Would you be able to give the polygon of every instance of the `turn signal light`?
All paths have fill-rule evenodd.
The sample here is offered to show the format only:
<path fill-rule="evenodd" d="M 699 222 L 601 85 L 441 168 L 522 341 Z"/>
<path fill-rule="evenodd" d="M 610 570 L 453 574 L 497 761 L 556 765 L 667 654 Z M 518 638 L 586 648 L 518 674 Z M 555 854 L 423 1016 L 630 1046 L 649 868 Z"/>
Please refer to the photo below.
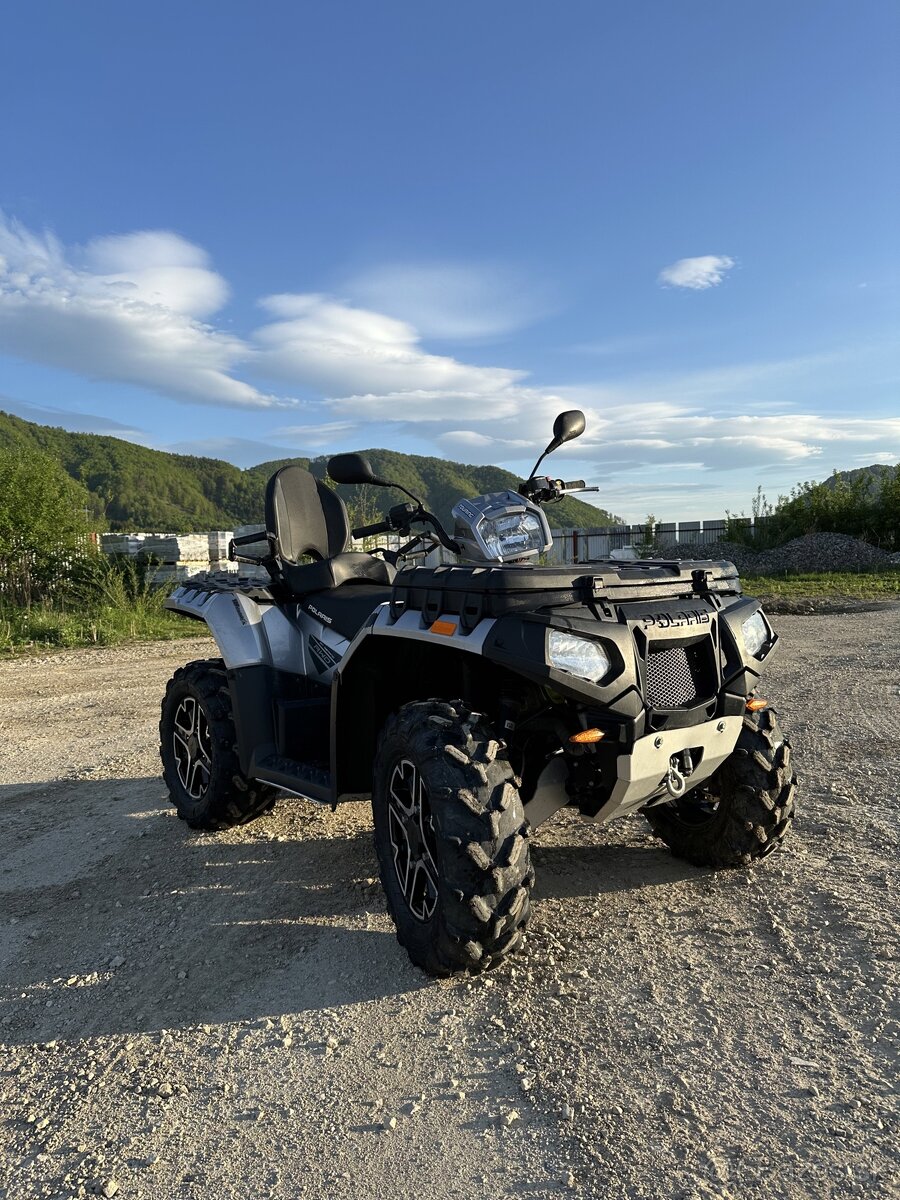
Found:
<path fill-rule="evenodd" d="M 570 743 L 585 744 L 596 743 L 603 739 L 605 735 L 603 731 L 597 728 L 590 728 L 569 736 Z"/>
<path fill-rule="evenodd" d="M 435 620 L 430 627 L 430 633 L 447 636 L 451 636 L 456 633 L 457 623 L 439 620 Z"/>
<path fill-rule="evenodd" d="M 757 698 L 750 698 L 746 704 L 746 709 L 752 712 L 756 712 L 766 708 L 768 704 L 767 699 Z"/>

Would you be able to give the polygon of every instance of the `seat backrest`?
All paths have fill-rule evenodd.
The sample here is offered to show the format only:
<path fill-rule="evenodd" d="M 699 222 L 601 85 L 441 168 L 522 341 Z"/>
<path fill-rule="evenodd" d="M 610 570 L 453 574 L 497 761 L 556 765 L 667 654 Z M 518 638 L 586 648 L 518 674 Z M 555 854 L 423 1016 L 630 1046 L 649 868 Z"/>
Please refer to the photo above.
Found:
<path fill-rule="evenodd" d="M 342 553 L 348 545 L 350 532 L 346 508 L 340 497 L 306 470 L 296 465 L 289 465 L 279 469 L 268 481 L 265 498 L 266 531 L 275 538 L 275 554 L 286 563 L 295 564 L 306 554 L 321 560 Z"/>

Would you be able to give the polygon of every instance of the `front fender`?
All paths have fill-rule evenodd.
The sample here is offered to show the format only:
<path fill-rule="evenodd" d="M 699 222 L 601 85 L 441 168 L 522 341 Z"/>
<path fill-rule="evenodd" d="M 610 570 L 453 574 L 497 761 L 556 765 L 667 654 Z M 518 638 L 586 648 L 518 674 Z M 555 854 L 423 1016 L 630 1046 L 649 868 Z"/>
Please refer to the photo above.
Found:
<path fill-rule="evenodd" d="M 371 771 L 380 733 L 387 716 L 408 702 L 438 697 L 445 699 L 463 698 L 489 713 L 496 707 L 496 691 L 505 673 L 483 657 L 484 640 L 494 621 L 485 621 L 468 635 L 459 630 L 459 616 L 445 615 L 426 625 L 419 611 L 410 611 L 392 620 L 387 604 L 375 611 L 353 641 L 334 674 L 332 682 L 332 770 L 336 796 L 368 793 L 371 789 Z"/>

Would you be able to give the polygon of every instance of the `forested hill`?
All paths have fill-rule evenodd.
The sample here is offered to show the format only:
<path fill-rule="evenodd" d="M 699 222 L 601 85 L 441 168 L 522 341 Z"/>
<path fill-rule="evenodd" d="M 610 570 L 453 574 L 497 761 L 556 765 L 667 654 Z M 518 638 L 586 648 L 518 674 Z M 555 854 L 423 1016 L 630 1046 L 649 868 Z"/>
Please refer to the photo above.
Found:
<path fill-rule="evenodd" d="M 823 481 L 823 486 L 834 489 L 840 485 L 852 486 L 862 479 L 865 483 L 866 491 L 871 494 L 877 495 L 883 484 L 895 475 L 897 470 L 895 466 L 880 464 L 872 464 L 866 467 L 847 470 L 836 470 L 830 477 Z"/>
<path fill-rule="evenodd" d="M 0 411 L 0 449 L 35 448 L 60 462 L 71 476 L 83 483 L 93 497 L 96 522 L 103 528 L 184 532 L 227 528 L 262 521 L 264 488 L 269 475 L 284 463 L 295 462 L 324 477 L 327 457 L 286 459 L 242 470 L 226 461 L 153 450 L 107 435 L 76 433 L 32 423 Z M 439 517 L 448 522 L 452 505 L 458 498 L 516 486 L 516 476 L 499 468 L 469 466 L 440 459 L 377 449 L 365 451 L 378 474 L 398 481 L 420 496 Z M 572 497 L 545 509 L 553 527 L 589 527 L 617 521 L 609 513 Z M 401 498 L 396 492 L 378 488 L 365 488 L 371 521 Z M 340 488 L 349 499 L 362 489 Z"/>

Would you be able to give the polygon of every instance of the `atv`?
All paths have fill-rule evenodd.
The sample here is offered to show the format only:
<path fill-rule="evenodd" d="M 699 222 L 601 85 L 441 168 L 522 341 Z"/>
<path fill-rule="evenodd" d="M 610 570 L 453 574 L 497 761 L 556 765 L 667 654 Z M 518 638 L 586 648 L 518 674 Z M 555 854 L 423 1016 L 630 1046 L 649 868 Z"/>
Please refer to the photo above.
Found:
<path fill-rule="evenodd" d="M 384 520 L 352 531 L 359 540 L 391 532 L 409 539 L 398 549 L 351 550 L 346 505 L 334 489 L 295 464 L 279 468 L 267 483 L 264 532 L 233 539 L 228 554 L 265 572 L 262 580 L 192 580 L 173 590 L 166 607 L 207 623 L 222 656 L 179 668 L 167 687 L 160 722 L 162 772 L 179 816 L 195 829 L 220 830 L 255 819 L 284 791 L 335 807 L 341 798 L 372 796 L 375 846 L 386 900 L 400 940 L 413 962 L 432 975 L 485 971 L 522 946 L 531 911 L 530 832 L 567 805 L 595 824 L 640 811 L 675 855 L 711 869 L 752 864 L 779 847 L 793 820 L 795 784 L 789 742 L 756 685 L 779 640 L 758 601 L 743 595 L 735 566 L 725 561 L 605 560 L 564 567 L 536 565 L 553 544 L 544 507 L 586 486 L 537 474 L 545 456 L 584 431 L 584 414 L 572 410 L 557 417 L 552 440 L 520 488 L 458 501 L 451 535 L 408 489 L 376 476 L 367 458 L 340 454 L 327 463 L 331 482 L 397 488 L 407 496 Z M 453 565 L 422 565 L 437 546 L 458 557 Z"/>

